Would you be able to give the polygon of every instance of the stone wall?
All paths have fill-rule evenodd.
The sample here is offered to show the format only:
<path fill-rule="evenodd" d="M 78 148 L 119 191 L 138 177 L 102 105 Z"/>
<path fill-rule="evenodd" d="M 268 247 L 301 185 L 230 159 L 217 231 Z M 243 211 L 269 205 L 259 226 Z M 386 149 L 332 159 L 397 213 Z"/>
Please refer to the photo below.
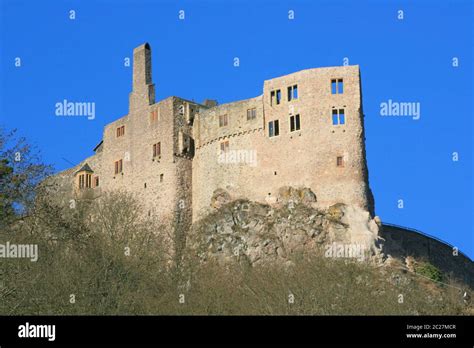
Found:
<path fill-rule="evenodd" d="M 417 231 L 399 226 L 384 224 L 382 229 L 381 236 L 384 240 L 383 249 L 385 254 L 398 259 L 404 260 L 408 257 L 412 257 L 419 261 L 423 260 L 432 264 L 445 274 L 454 279 L 458 279 L 474 289 L 474 269 L 472 260 L 459 251 L 456 256 L 453 252 L 453 246 Z"/>
<path fill-rule="evenodd" d="M 372 211 L 366 164 L 360 89 L 360 78 L 358 66 L 311 69 L 265 81 L 263 96 L 203 110 L 198 115 L 193 129 L 196 143 L 196 153 L 193 165 L 193 219 L 198 219 L 210 211 L 209 204 L 214 190 L 218 188 L 227 190 L 233 198 L 244 197 L 254 201 L 271 203 L 275 200 L 278 189 L 283 186 L 308 187 L 315 193 L 322 207 L 338 203 L 352 204 L 367 210 Z M 219 157 L 221 142 L 229 141 L 229 151 L 240 153 L 247 151 L 256 155 L 256 163 L 222 163 Z M 332 125 L 332 109 L 345 109 L 345 125 Z M 344 94 L 331 94 L 331 78 L 344 80 Z M 290 132 L 290 116 L 300 114 L 301 130 Z M 279 136 L 269 137 L 268 121 L 279 120 Z M 298 85 L 298 98 L 291 101 L 287 99 L 287 87 Z M 271 102 L 271 90 L 281 90 L 281 101 L 279 105 Z M 255 106 L 257 114 L 255 120 L 247 121 L 247 110 Z M 220 115 L 228 115 L 228 126 L 219 126 Z M 343 166 L 339 168 L 336 164 L 338 155 L 343 157 Z"/>
<path fill-rule="evenodd" d="M 282 187 L 307 187 L 316 194 L 318 204 L 324 207 L 337 203 L 352 205 L 372 212 L 365 155 L 359 67 L 355 66 L 309 69 L 263 82 L 263 95 L 253 98 L 222 105 L 209 101 L 202 104 L 176 97 L 169 97 L 155 104 L 155 89 L 151 76 L 151 49 L 147 43 L 134 49 L 132 90 L 129 96 L 129 113 L 104 127 L 102 144 L 93 156 L 82 162 L 77 168 L 87 163 L 99 178 L 100 186 L 90 190 L 95 198 L 108 190 L 124 190 L 133 192 L 142 204 L 143 214 L 155 217 L 163 224 L 186 231 L 193 222 L 213 210 L 210 206 L 212 195 L 218 188 L 227 191 L 233 199 L 244 198 L 263 203 L 276 203 L 278 190 Z M 61 177 L 61 184 L 77 196 L 83 192 L 77 192 L 74 171 L 65 171 Z M 345 125 L 332 125 L 332 109 L 345 109 Z M 331 79 L 344 79 L 344 93 L 332 95 L 331 91 Z M 269 121 L 279 120 L 279 136 L 269 137 Z M 290 116 L 300 116 L 301 130 L 290 131 Z M 287 87 L 298 85 L 298 98 L 288 101 Z M 281 90 L 281 101 L 278 105 L 271 101 L 271 91 Z M 153 158 L 153 144 L 161 144 L 161 155 Z M 123 171 L 115 174 L 115 162 L 122 159 Z M 222 142 L 229 142 L 225 158 L 221 154 Z M 220 127 L 219 116 L 227 116 L 228 124 Z M 247 110 L 255 108 L 255 118 L 248 119 Z M 124 126 L 125 133 L 117 137 L 117 128 Z M 343 166 L 337 166 L 337 156 L 343 157 Z"/>
<path fill-rule="evenodd" d="M 192 151 L 185 153 L 180 147 L 180 139 L 185 138 L 191 146 L 190 140 L 192 133 L 192 120 L 198 108 L 198 104 L 175 97 L 170 97 L 157 103 L 154 102 L 154 88 L 151 82 L 151 50 L 146 44 L 134 49 L 134 63 L 133 88 L 130 94 L 130 104 L 129 113 L 104 127 L 102 144 L 94 156 L 88 158 L 72 169 L 56 175 L 56 181 L 70 197 L 79 197 L 92 190 L 95 194 L 94 198 L 98 197 L 100 193 L 115 190 L 131 191 L 141 203 L 144 215 L 153 216 L 160 222 L 170 227 L 177 221 L 189 225 L 191 221 L 192 199 L 191 201 Z M 99 187 L 78 191 L 75 173 L 86 162 L 94 172 L 93 177 L 99 176 Z M 153 157 L 153 145 L 160 143 L 161 155 Z M 121 160 L 123 168 L 121 173 L 115 174 L 115 162 Z M 125 130 L 123 136 L 117 136 L 117 129 L 123 126 Z"/>

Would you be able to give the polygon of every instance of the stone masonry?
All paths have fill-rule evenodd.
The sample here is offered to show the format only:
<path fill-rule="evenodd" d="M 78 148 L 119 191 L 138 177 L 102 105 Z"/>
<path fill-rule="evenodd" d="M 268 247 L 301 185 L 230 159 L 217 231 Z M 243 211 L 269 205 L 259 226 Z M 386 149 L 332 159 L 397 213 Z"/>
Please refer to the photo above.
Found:
<path fill-rule="evenodd" d="M 355 206 L 373 214 L 374 208 L 372 195 L 368 185 L 360 75 L 359 66 L 346 66 L 309 69 L 265 81 L 262 95 L 250 99 L 219 105 L 211 100 L 198 103 L 172 96 L 155 103 L 155 89 L 152 80 L 150 44 L 143 44 L 133 51 L 133 87 L 129 97 L 129 113 L 104 127 L 103 140 L 94 148 L 95 154 L 74 167 L 55 175 L 64 193 L 79 198 L 95 198 L 110 190 L 127 190 L 133 192 L 143 204 L 144 214 L 156 217 L 166 225 L 186 228 L 213 210 L 211 202 L 216 192 L 224 192 L 232 199 L 244 198 L 261 203 L 276 203 L 280 187 L 308 187 L 316 196 L 317 205 L 324 207 L 339 203 Z"/>

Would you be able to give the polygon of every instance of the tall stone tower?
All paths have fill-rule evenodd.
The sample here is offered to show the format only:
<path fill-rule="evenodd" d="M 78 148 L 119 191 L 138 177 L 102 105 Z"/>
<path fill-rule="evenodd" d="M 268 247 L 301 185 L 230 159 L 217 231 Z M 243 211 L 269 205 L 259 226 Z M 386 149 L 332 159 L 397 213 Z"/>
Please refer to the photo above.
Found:
<path fill-rule="evenodd" d="M 151 57 L 151 49 L 149 44 L 146 43 L 134 49 L 133 54 L 133 85 L 129 100 L 130 111 L 140 108 L 140 106 L 147 106 L 155 103 L 155 93 L 154 84 L 152 84 Z"/>
<path fill-rule="evenodd" d="M 147 42 L 134 49 L 133 64 L 132 90 L 129 96 L 129 113 L 104 127 L 103 140 L 95 155 L 84 161 L 90 164 L 95 176 L 100 177 L 100 188 L 92 188 L 96 191 L 124 190 L 133 193 L 142 205 L 142 215 L 154 218 L 170 232 L 164 234 L 174 239 L 169 241 L 174 247 L 179 241 L 179 234 L 190 227 L 192 216 L 192 199 L 191 195 L 193 143 L 190 137 L 194 115 L 198 109 L 198 104 L 175 97 L 169 97 L 155 104 L 155 90 L 152 77 L 151 47 Z"/>

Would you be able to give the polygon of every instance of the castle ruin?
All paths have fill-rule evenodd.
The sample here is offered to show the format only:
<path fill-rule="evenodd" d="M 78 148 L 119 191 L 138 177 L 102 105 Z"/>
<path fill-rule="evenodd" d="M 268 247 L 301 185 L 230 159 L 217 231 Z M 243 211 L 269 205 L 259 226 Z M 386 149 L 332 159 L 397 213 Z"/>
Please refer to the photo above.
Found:
<path fill-rule="evenodd" d="M 244 197 L 255 202 L 272 203 L 278 200 L 278 190 L 284 186 L 309 188 L 316 196 L 317 204 L 324 207 L 339 203 L 355 206 L 373 214 L 373 201 L 368 182 L 368 172 L 365 153 L 364 120 L 362 105 L 360 72 L 358 66 L 345 66 L 308 69 L 265 81 L 262 96 L 220 105 L 212 99 L 199 103 L 172 96 L 155 103 L 155 88 L 152 82 L 151 55 L 150 45 L 146 43 L 136 48 L 133 53 L 133 87 L 129 97 L 128 114 L 105 126 L 102 139 L 94 150 L 95 154 L 74 167 L 55 175 L 67 193 L 78 198 L 96 198 L 106 191 L 121 189 L 133 192 L 145 206 L 144 213 L 154 217 L 171 226 L 179 224 L 186 228 L 212 210 L 210 202 L 217 189 L 223 191 L 233 198 Z"/>

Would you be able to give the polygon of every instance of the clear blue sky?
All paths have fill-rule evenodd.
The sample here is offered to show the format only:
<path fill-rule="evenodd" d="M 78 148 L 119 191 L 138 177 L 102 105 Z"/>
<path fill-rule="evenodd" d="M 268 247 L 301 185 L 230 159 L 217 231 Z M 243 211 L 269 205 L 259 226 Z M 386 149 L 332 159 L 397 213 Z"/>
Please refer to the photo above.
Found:
<path fill-rule="evenodd" d="M 131 57 L 133 48 L 146 41 L 151 44 L 153 56 L 153 79 L 156 85 L 157 101 L 173 94 L 198 101 L 209 97 L 223 103 L 261 95 L 264 80 L 306 68 L 342 65 L 344 56 L 361 67 L 370 183 L 376 199 L 376 212 L 385 221 L 419 229 L 457 246 L 472 258 L 474 254 L 472 162 L 473 136 L 473 51 L 473 7 L 470 1 L 221 1 L 73 1 L 21 1 L 1 0 L 0 77 L 0 123 L 10 128 L 16 128 L 41 149 L 45 161 L 54 165 L 59 170 L 70 166 L 63 158 L 75 163 L 92 154 L 92 149 L 101 139 L 103 126 L 127 113 L 132 71 L 123 64 L 125 57 Z M 96 119 L 55 117 L 55 104 L 63 100 L 96 102 Z M 380 116 L 380 103 L 390 100 L 404 102 L 420 102 L 421 119 Z M 240 68 L 233 67 L 233 57 L 240 57 Z M 178 20 L 178 11 L 185 10 L 185 21 Z M 76 10 L 76 20 L 69 20 L 69 10 Z M 295 10 L 295 20 L 288 20 L 288 10 Z M 459 67 L 452 67 L 452 57 L 459 57 Z M 452 152 L 459 152 L 459 162 L 452 162 Z M 397 10 L 404 10 L 404 20 L 397 19 Z M 21 57 L 22 67 L 15 67 L 15 57 Z M 398 199 L 404 199 L 404 209 L 397 208 Z"/>

